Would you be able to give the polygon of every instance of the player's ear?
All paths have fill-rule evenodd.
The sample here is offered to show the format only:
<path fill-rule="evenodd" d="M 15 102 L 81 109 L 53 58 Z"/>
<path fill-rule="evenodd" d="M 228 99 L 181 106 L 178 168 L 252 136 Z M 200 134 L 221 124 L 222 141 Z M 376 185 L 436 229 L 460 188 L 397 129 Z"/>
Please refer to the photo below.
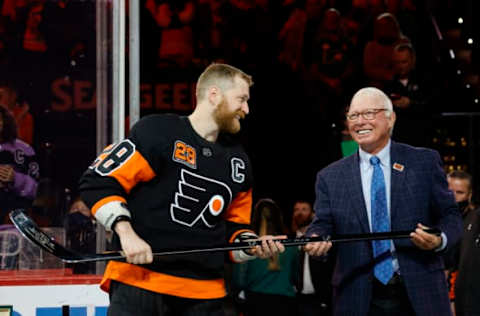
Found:
<path fill-rule="evenodd" d="M 391 111 L 391 114 L 389 120 L 389 128 L 392 129 L 395 123 L 396 119 L 396 113 L 393 111 Z"/>
<path fill-rule="evenodd" d="M 215 106 L 220 103 L 222 99 L 222 95 L 221 90 L 218 86 L 212 85 L 214 86 L 210 86 L 207 90 L 207 97 L 211 105 Z"/>

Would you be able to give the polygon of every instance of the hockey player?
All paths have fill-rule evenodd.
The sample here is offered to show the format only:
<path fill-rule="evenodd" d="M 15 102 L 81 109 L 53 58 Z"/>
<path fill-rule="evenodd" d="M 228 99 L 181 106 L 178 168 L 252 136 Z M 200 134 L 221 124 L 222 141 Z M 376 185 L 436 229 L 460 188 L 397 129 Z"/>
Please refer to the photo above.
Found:
<path fill-rule="evenodd" d="M 223 276 L 224 254 L 218 253 L 172 256 L 153 261 L 152 250 L 202 246 L 258 238 L 249 227 L 252 202 L 252 174 L 249 160 L 243 149 L 225 136 L 237 133 L 240 129 L 240 122 L 249 112 L 249 89 L 253 83 L 251 77 L 235 67 L 224 64 L 211 64 L 199 77 L 196 89 L 197 104 L 193 113 L 187 117 L 170 114 L 148 116 L 140 120 L 132 129 L 128 138 L 107 148 L 88 169 L 80 180 L 81 195 L 98 221 L 108 229 L 115 231 L 118 244 L 125 253 L 127 262 L 109 261 L 100 287 L 110 293 L 110 306 L 108 312 L 110 316 L 147 315 L 224 315 L 222 299 L 226 294 Z M 246 251 L 231 251 L 228 258 L 234 262 L 240 262 L 258 257 L 265 258 L 284 251 L 284 246 L 271 236 L 261 237 L 262 245 Z"/>

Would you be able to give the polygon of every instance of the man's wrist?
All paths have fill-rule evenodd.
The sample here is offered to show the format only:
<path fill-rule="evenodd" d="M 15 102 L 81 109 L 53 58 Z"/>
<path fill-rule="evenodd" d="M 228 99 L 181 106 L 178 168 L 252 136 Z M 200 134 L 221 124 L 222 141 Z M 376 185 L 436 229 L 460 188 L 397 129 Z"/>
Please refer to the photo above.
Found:
<path fill-rule="evenodd" d="M 231 252 L 231 256 L 234 262 L 238 262 L 236 263 L 243 262 L 249 260 L 255 259 L 256 257 L 252 248 L 248 249 L 236 250 Z M 237 235 L 235 239 L 234 238 L 234 243 L 243 242 L 245 242 L 249 240 L 253 240 L 258 239 L 258 237 L 254 232 L 250 231 L 246 231 Z"/>
<path fill-rule="evenodd" d="M 437 252 L 442 251 L 446 248 L 447 244 L 447 238 L 445 234 L 445 233 L 442 232 L 440 236 L 437 236 L 440 238 L 440 242 L 438 246 L 433 249 L 433 250 Z"/>
<path fill-rule="evenodd" d="M 124 230 L 125 227 L 126 229 L 126 225 L 128 222 L 128 226 L 132 226 L 129 224 L 131 223 L 131 219 L 129 216 L 123 215 L 118 215 L 114 220 L 111 225 L 111 230 L 117 232 L 116 228 L 117 229 L 118 227 L 118 230 Z"/>

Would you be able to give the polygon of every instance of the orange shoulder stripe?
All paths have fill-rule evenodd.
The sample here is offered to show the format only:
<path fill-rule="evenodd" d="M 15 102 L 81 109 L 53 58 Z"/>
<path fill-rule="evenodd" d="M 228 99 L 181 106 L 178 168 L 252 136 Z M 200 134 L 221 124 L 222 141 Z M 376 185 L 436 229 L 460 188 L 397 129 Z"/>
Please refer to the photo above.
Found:
<path fill-rule="evenodd" d="M 128 194 L 135 185 L 140 182 L 145 182 L 151 180 L 155 175 L 155 173 L 145 158 L 136 150 L 135 153 L 119 168 L 115 170 L 111 173 L 109 175 L 117 180 Z"/>

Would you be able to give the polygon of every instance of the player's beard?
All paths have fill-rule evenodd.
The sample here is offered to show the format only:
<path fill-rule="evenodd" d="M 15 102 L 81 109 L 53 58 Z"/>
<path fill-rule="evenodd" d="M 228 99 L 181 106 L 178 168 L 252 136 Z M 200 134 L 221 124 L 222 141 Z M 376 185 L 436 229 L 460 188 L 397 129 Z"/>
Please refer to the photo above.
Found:
<path fill-rule="evenodd" d="M 241 128 L 240 123 L 236 116 L 244 117 L 244 113 L 241 111 L 234 111 L 232 112 L 228 110 L 228 104 L 224 98 L 218 106 L 214 113 L 214 118 L 221 132 L 227 132 L 233 134 L 235 134 L 239 132 Z"/>

